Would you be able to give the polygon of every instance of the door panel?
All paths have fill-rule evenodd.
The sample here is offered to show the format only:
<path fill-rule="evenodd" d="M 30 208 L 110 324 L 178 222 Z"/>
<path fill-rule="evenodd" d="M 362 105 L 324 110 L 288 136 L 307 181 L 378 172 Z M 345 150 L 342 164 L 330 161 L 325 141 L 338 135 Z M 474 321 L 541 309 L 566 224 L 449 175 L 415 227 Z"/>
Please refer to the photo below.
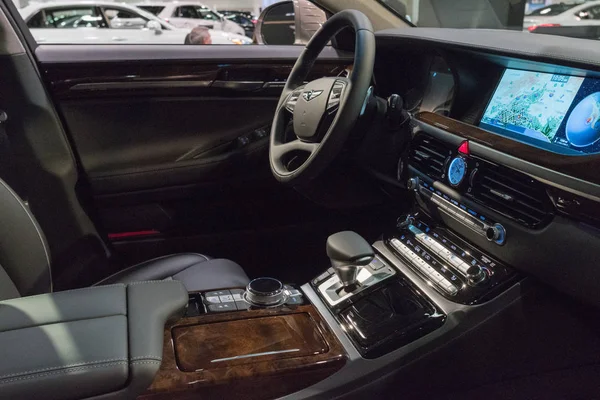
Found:
<path fill-rule="evenodd" d="M 292 189 L 279 185 L 271 175 L 268 160 L 268 135 L 273 114 L 285 80 L 303 48 L 294 46 L 50 46 L 42 45 L 35 50 L 48 85 L 64 121 L 87 181 L 96 209 L 95 221 L 129 263 L 177 251 L 206 251 L 237 260 L 252 274 L 253 265 L 257 275 L 281 263 L 286 254 L 274 252 L 271 246 L 292 250 L 297 240 L 307 249 L 313 243 L 320 248 L 328 232 L 345 227 L 345 217 L 315 206 Z M 351 55 L 327 49 L 314 66 L 309 79 L 340 74 L 352 61 Z M 260 243 L 264 243 L 272 250 L 266 253 Z M 253 243 L 251 250 L 242 243 Z"/>
<path fill-rule="evenodd" d="M 277 101 L 273 97 L 239 99 L 214 97 L 190 98 L 152 98 L 127 98 L 115 100 L 100 100 L 66 101 L 61 104 L 62 112 L 71 132 L 94 193 L 101 194 L 125 192 L 212 181 L 246 173 L 253 174 L 248 168 L 256 163 L 251 155 L 267 145 L 266 135 Z M 248 143 L 241 141 L 242 137 L 248 137 Z"/>

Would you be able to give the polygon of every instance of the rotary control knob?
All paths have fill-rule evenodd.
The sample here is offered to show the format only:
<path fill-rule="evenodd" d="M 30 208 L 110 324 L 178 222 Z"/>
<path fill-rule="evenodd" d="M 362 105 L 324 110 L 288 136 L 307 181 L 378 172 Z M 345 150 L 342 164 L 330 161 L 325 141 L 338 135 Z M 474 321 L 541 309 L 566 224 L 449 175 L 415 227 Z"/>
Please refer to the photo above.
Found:
<path fill-rule="evenodd" d="M 486 280 L 487 276 L 486 272 L 479 266 L 471 266 L 467 271 L 467 279 L 469 283 L 469 284 L 474 285 L 480 284 Z"/>
<path fill-rule="evenodd" d="M 496 243 L 501 245 L 505 243 L 506 237 L 506 232 L 504 228 L 501 224 L 496 223 L 492 226 L 488 227 L 485 232 L 487 240 L 492 241 Z"/>
<path fill-rule="evenodd" d="M 262 277 L 252 280 L 247 286 L 246 291 L 244 294 L 244 299 L 252 305 L 259 307 L 275 307 L 283 304 L 288 300 L 284 290 L 284 285 L 277 279 L 266 277 Z"/>
<path fill-rule="evenodd" d="M 416 191 L 418 188 L 419 183 L 419 179 L 416 177 L 411 177 L 407 182 L 407 189 Z"/>

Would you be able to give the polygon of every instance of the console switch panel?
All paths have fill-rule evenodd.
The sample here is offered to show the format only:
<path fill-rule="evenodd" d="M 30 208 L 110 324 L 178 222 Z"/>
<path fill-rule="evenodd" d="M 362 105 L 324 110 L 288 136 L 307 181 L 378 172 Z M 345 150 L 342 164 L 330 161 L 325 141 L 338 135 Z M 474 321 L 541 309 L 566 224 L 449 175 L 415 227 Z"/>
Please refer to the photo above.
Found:
<path fill-rule="evenodd" d="M 451 233 L 442 227 L 437 227 L 421 218 L 401 229 L 395 234 L 386 237 L 385 241 L 388 247 L 397 255 L 405 261 L 407 265 L 445 297 L 453 301 L 464 304 L 474 304 L 482 302 L 494 296 L 500 286 L 514 281 L 517 277 L 515 272 Z"/>

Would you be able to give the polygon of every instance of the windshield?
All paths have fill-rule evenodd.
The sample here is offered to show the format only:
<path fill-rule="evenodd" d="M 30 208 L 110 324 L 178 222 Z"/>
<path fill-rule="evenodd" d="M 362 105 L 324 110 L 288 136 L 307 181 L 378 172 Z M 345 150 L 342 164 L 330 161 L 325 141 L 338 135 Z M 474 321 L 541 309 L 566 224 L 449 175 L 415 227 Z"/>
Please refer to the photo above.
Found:
<path fill-rule="evenodd" d="M 420 27 L 463 28 L 496 29 L 521 30 L 532 33 L 557 35 L 596 40 L 600 38 L 600 0 L 566 2 L 554 0 L 376 0 L 411 24 Z"/>

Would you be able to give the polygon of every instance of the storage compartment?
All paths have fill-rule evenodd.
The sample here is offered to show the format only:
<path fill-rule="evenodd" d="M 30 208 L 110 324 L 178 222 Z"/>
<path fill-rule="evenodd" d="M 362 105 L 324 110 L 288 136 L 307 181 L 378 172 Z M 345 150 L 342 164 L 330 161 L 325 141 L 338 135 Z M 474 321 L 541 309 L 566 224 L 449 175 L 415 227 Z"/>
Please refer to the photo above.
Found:
<path fill-rule="evenodd" d="M 252 363 L 310 356 L 326 353 L 330 350 L 326 341 L 321 334 L 316 323 L 308 313 L 291 314 L 216 322 L 195 325 L 177 326 L 172 329 L 172 334 L 177 365 L 180 370 L 187 372 L 248 364 Z"/>

